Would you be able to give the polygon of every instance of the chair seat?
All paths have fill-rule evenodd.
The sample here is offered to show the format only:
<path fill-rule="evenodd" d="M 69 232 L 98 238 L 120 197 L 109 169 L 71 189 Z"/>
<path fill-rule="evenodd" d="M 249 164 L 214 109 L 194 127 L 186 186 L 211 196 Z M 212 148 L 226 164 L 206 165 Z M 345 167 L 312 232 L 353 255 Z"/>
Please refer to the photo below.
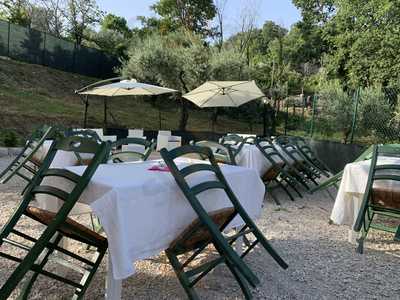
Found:
<path fill-rule="evenodd" d="M 89 229 L 83 225 L 67 217 L 64 224 L 60 228 L 60 232 L 66 236 L 74 239 L 81 240 L 83 239 L 87 242 L 98 245 L 107 245 L 107 239 L 101 235 Z M 36 207 L 28 206 L 26 210 L 25 214 L 35 220 L 43 224 L 48 225 L 50 224 L 56 215 L 55 213 L 45 210 Z"/>
<path fill-rule="evenodd" d="M 396 190 L 380 187 L 374 187 L 373 190 L 373 195 L 371 199 L 371 203 L 376 206 L 387 208 L 391 209 L 400 210 L 400 190 Z"/>
<path fill-rule="evenodd" d="M 274 166 L 273 166 L 265 172 L 266 173 L 262 176 L 262 180 L 265 182 L 267 182 L 272 180 L 275 178 L 276 178 L 284 164 L 285 163 L 278 163 Z"/>
<path fill-rule="evenodd" d="M 200 219 L 195 219 L 175 240 L 170 243 L 169 249 L 173 249 L 178 248 L 187 251 L 193 250 L 200 246 L 205 242 L 211 240 L 212 236 L 207 229 L 201 222 Z M 235 208 L 231 207 L 217 210 L 209 213 L 210 217 L 217 226 L 221 226 L 230 219 L 235 212 Z"/>

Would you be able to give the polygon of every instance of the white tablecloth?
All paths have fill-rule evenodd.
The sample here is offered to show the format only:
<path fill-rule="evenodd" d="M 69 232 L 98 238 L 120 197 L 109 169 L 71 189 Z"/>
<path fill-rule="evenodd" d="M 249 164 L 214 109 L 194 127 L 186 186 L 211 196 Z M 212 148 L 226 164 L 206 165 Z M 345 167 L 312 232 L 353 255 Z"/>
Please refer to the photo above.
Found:
<path fill-rule="evenodd" d="M 363 161 L 347 164 L 344 170 L 342 179 L 331 215 L 331 220 L 336 224 L 341 224 L 353 226 L 356 220 L 362 200 L 366 188 L 371 161 L 370 159 Z M 395 158 L 383 157 L 378 159 L 378 165 L 387 164 L 400 164 L 400 158 Z M 391 181 L 380 182 L 378 186 L 384 186 L 390 189 L 400 189 L 398 183 Z"/>
<path fill-rule="evenodd" d="M 245 144 L 237 155 L 236 159 L 237 165 L 241 166 L 255 170 L 259 176 L 263 176 L 267 170 L 271 167 L 271 163 L 268 160 L 255 145 L 249 144 Z"/>
<path fill-rule="evenodd" d="M 126 278 L 134 273 L 133 263 L 138 260 L 150 257 L 158 254 L 169 246 L 170 242 L 188 225 L 196 218 L 195 213 L 178 187 L 170 172 L 151 171 L 147 170 L 155 161 L 146 162 L 100 165 L 94 176 L 81 197 L 80 201 L 90 205 L 93 211 L 99 218 L 108 238 L 114 278 L 119 279 Z M 237 197 L 251 217 L 257 218 L 260 213 L 265 190 L 264 185 L 255 171 L 250 169 L 235 166 L 223 165 L 222 170 Z M 230 206 L 225 194 L 220 190 L 210 190 L 198 195 L 208 211 Z M 214 175 L 208 171 L 188 176 L 190 184 L 212 179 Z M 80 167 L 68 167 L 67 169 L 81 175 L 85 167 Z M 240 220 L 234 219 L 235 225 L 241 225 Z M 179 161 L 180 165 L 189 161 Z"/>

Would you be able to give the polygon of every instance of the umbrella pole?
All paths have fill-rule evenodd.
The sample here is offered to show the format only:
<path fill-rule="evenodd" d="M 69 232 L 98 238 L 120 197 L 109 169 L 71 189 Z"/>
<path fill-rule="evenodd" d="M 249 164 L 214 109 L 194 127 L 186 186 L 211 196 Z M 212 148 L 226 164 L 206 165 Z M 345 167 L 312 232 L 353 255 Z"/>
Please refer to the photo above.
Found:
<path fill-rule="evenodd" d="M 85 103 L 84 113 L 83 128 L 87 128 L 87 115 L 89 103 L 88 101 L 89 97 L 90 96 L 86 95 L 84 105 Z"/>
<path fill-rule="evenodd" d="M 158 107 L 158 111 L 159 123 L 159 130 L 161 130 L 162 124 L 161 125 L 162 121 L 161 115 L 161 111 L 160 107 Z"/>
<path fill-rule="evenodd" d="M 103 121 L 104 130 L 108 129 L 107 128 L 107 99 L 105 96 L 104 101 L 104 123 Z"/>

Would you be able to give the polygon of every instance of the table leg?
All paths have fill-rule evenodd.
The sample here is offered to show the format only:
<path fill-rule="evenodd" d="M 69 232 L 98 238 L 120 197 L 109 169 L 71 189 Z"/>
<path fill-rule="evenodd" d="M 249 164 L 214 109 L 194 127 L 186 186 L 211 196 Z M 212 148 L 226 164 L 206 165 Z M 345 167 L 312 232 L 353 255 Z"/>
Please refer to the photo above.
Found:
<path fill-rule="evenodd" d="M 360 233 L 354 231 L 353 228 L 356 221 L 358 217 L 359 212 L 362 200 L 362 197 L 353 196 L 352 198 L 353 208 L 353 224 L 351 229 L 349 229 L 348 234 L 348 242 L 353 243 L 351 244 L 356 244 L 357 240 L 357 239 L 360 235 Z"/>
<path fill-rule="evenodd" d="M 122 284 L 122 280 L 115 280 L 113 276 L 112 265 L 111 257 L 109 253 L 108 256 L 108 265 L 106 283 L 106 290 L 105 299 L 108 300 L 117 300 L 121 299 Z"/>

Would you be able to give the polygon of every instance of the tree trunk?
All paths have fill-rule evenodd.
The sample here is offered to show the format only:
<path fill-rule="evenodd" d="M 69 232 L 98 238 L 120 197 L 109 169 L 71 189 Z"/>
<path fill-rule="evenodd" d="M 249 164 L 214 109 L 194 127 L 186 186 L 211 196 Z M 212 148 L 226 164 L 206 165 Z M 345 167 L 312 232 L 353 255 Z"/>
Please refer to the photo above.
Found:
<path fill-rule="evenodd" d="M 186 131 L 186 128 L 189 116 L 187 104 L 187 100 L 182 97 L 182 95 L 179 95 L 181 104 L 181 114 L 179 126 L 179 130 L 184 131 Z M 184 71 L 181 71 L 179 78 L 181 82 L 183 89 L 185 93 L 189 92 L 183 77 L 184 77 Z"/>

